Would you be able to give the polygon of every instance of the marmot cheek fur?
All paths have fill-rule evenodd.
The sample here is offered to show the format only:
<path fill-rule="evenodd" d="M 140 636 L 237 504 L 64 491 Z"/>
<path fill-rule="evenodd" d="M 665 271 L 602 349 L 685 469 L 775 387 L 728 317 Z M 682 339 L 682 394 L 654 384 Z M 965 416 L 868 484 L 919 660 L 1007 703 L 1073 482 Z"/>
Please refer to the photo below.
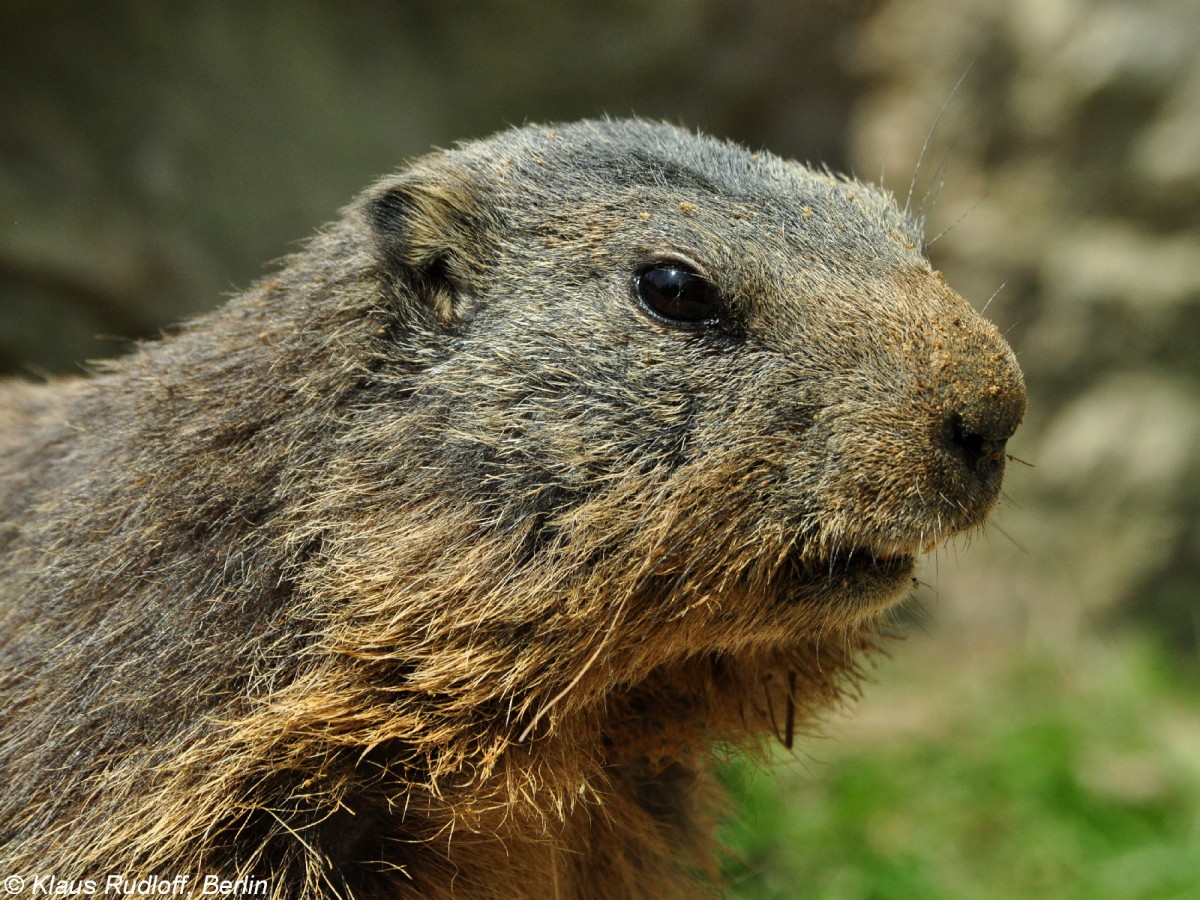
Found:
<path fill-rule="evenodd" d="M 1024 415 L 1023 379 L 1007 343 L 940 279 L 922 255 L 920 230 L 878 189 L 661 124 L 608 121 L 519 129 L 424 158 L 369 190 L 274 276 L 170 337 L 98 366 L 90 377 L 0 389 L 0 871 L 73 880 L 115 873 L 267 878 L 272 897 L 622 897 L 683 894 L 714 877 L 712 748 L 791 734 L 853 682 L 856 660 L 877 643 L 879 615 L 910 589 L 916 554 L 980 523 L 998 498 L 1008 439 Z"/>

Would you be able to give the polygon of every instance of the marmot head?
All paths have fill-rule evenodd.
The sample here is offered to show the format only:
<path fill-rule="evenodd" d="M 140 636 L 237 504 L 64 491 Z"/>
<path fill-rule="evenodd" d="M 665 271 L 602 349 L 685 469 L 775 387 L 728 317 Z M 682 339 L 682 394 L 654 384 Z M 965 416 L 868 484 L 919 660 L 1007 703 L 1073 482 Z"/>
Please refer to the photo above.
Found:
<path fill-rule="evenodd" d="M 350 212 L 367 222 L 392 340 L 359 398 L 346 439 L 355 463 L 326 494 L 354 513 L 315 510 L 327 562 L 313 589 L 365 597 L 371 610 L 398 609 L 387 637 L 355 632 L 347 644 L 371 643 L 390 656 L 409 628 L 418 607 L 477 647 L 559 641 L 592 653 L 594 632 L 644 654 L 644 665 L 668 655 L 777 645 L 862 626 L 911 588 L 915 556 L 952 535 L 979 526 L 998 498 L 1008 440 L 1022 418 L 1026 396 L 1017 362 L 1001 335 L 945 284 L 921 254 L 919 229 L 878 189 L 665 125 L 621 121 L 520 129 L 425 158 L 368 192 Z"/>

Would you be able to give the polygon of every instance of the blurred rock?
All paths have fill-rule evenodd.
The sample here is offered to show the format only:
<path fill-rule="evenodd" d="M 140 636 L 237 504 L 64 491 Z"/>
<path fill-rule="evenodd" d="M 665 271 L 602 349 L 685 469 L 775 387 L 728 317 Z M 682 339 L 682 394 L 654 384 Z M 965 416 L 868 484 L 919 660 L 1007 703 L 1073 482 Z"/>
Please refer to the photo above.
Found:
<path fill-rule="evenodd" d="M 443 4 L 427 0 L 244 4 L 230 0 L 81 2 L 0 3 L 0 84 L 0 370 L 70 371 L 83 359 L 114 353 L 92 336 L 140 337 L 201 311 L 256 278 L 373 180 L 418 153 L 528 121 L 636 114 L 669 119 L 800 157 L 844 163 L 845 131 L 853 94 L 852 78 L 839 61 L 844 35 L 867 7 L 867 0 L 794 5 L 776 0 L 673 0 L 657 3 L 604 0 L 583 6 L 555 2 Z"/>
<path fill-rule="evenodd" d="M 917 159 L 938 109 L 946 107 L 931 140 L 912 195 L 918 209 L 936 194 L 928 225 L 933 259 L 952 283 L 983 306 L 1010 336 L 1027 376 L 1031 403 L 1026 424 L 1011 444 L 1011 452 L 1035 467 L 1011 466 L 1006 487 L 1007 503 L 984 536 L 971 542 L 970 565 L 948 565 L 945 551 L 930 566 L 941 622 L 1009 628 L 1049 647 L 1117 615 L 1144 616 L 1180 648 L 1196 648 L 1200 607 L 1200 280 L 1200 5 L 1128 0 L 1036 0 L 948 5 L 931 0 L 888 0 L 860 32 L 853 59 L 867 80 L 852 131 L 852 156 L 860 165 Z M 910 183 L 897 178 L 892 188 L 905 197 Z"/>

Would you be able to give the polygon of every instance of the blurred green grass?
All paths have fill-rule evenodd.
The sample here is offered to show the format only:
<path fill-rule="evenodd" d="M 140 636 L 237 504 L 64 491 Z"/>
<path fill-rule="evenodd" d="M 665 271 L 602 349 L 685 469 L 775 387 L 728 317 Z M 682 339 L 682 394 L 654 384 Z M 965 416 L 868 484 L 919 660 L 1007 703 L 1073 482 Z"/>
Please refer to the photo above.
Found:
<path fill-rule="evenodd" d="M 722 836 L 732 851 L 725 870 L 731 898 L 1076 898 L 1200 898 L 1200 697 L 1194 675 L 1181 672 L 1166 652 L 1146 640 L 1120 639 L 1073 649 L 1072 654 L 966 653 L 958 659 L 925 658 L 911 641 L 880 666 L 855 712 L 817 737 L 798 742 L 800 757 L 779 751 L 776 766 L 733 761 L 722 772 L 736 806 Z"/>

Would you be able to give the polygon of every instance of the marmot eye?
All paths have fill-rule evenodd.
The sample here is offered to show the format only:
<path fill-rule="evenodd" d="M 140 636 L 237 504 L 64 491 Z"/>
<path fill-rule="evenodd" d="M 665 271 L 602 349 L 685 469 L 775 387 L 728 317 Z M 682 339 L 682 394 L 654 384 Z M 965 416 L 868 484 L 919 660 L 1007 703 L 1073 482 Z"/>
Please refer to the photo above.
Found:
<path fill-rule="evenodd" d="M 722 309 L 722 302 L 716 287 L 703 277 L 678 264 L 660 263 L 642 269 L 633 278 L 633 289 L 640 302 L 652 316 L 672 326 L 690 329 L 701 329 L 718 323 Z"/>

